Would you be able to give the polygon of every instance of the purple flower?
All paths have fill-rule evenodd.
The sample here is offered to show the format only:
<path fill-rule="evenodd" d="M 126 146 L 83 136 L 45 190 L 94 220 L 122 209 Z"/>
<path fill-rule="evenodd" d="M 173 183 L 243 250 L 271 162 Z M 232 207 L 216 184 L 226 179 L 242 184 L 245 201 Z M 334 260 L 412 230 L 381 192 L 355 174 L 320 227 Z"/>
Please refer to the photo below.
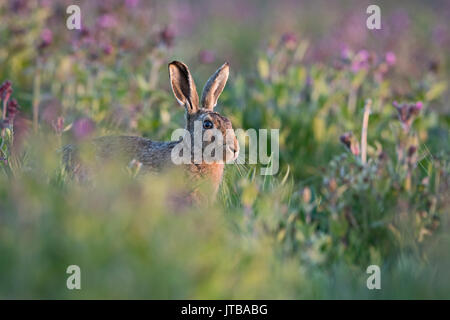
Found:
<path fill-rule="evenodd" d="M 173 28 L 169 26 L 168 26 L 161 30 L 161 31 L 159 35 L 161 43 L 168 47 L 171 47 L 173 44 L 175 37 L 175 32 Z"/>
<path fill-rule="evenodd" d="M 87 27 L 82 26 L 81 30 L 77 31 L 75 34 L 76 36 L 72 43 L 75 49 L 76 49 L 81 45 L 89 46 L 92 45 L 96 45 L 97 43 L 93 34 Z"/>
<path fill-rule="evenodd" d="M 20 107 L 15 99 L 12 99 L 8 102 L 7 107 L 7 119 L 10 125 L 11 124 L 14 122 L 14 119 L 18 112 Z"/>
<path fill-rule="evenodd" d="M 81 39 L 86 38 L 91 36 L 91 32 L 90 31 L 87 27 L 83 26 L 82 26 L 80 31 L 79 32 L 79 36 Z"/>
<path fill-rule="evenodd" d="M 394 65 L 395 65 L 396 61 L 396 55 L 392 52 L 390 51 L 386 53 L 385 58 L 386 63 L 391 66 Z"/>
<path fill-rule="evenodd" d="M 110 44 L 105 44 L 102 46 L 102 50 L 105 55 L 110 55 L 113 51 L 113 46 Z"/>
<path fill-rule="evenodd" d="M 340 136 L 340 140 L 347 148 L 353 155 L 358 156 L 360 152 L 359 148 L 359 144 L 358 142 L 352 133 L 353 132 L 346 132 Z"/>
<path fill-rule="evenodd" d="M 362 61 L 366 61 L 368 60 L 370 55 L 368 51 L 366 50 L 362 50 L 360 51 L 359 51 L 357 55 Z"/>
<path fill-rule="evenodd" d="M 97 19 L 97 23 L 99 26 L 100 27 L 106 29 L 111 28 L 115 28 L 113 27 L 117 26 L 117 20 L 115 16 L 111 14 L 104 14 Z"/>
<path fill-rule="evenodd" d="M 351 59 L 352 52 L 351 51 L 346 45 L 341 51 L 341 57 L 342 59 L 347 61 Z"/>
<path fill-rule="evenodd" d="M 28 8 L 28 4 L 26 0 L 12 0 L 14 1 L 10 1 L 10 6 L 11 10 L 15 13 L 20 13 L 26 11 Z"/>
<path fill-rule="evenodd" d="M 95 130 L 95 124 L 93 120 L 89 118 L 83 118 L 76 120 L 73 125 L 73 131 L 75 136 L 78 140 L 82 140 L 88 138 Z"/>
<path fill-rule="evenodd" d="M 295 49 L 297 46 L 298 40 L 296 35 L 292 32 L 287 32 L 283 34 L 281 38 L 281 43 L 287 48 L 291 50 Z"/>
<path fill-rule="evenodd" d="M 47 28 L 46 28 L 42 30 L 40 37 L 40 42 L 38 46 L 39 49 L 43 49 L 47 47 L 52 43 L 53 39 L 53 34 L 51 30 Z"/>
<path fill-rule="evenodd" d="M 12 92 L 12 89 L 11 82 L 7 80 L 0 86 L 0 99 L 8 100 Z"/>
<path fill-rule="evenodd" d="M 352 62 L 351 70 L 356 73 L 357 72 L 363 69 L 368 69 L 370 64 L 369 61 L 370 55 L 368 51 L 366 50 L 362 50 L 357 53 Z"/>
<path fill-rule="evenodd" d="M 398 117 L 401 123 L 403 128 L 405 131 L 409 131 L 410 127 L 411 127 L 412 123 L 419 113 L 420 111 L 423 107 L 423 103 L 419 101 L 420 102 L 414 103 L 405 103 L 399 104 L 396 100 L 395 102 L 394 100 L 393 105 L 396 109 L 398 113 Z"/>
<path fill-rule="evenodd" d="M 213 51 L 207 50 L 201 50 L 199 54 L 199 60 L 201 63 L 208 64 L 213 63 L 215 60 L 215 55 Z"/>

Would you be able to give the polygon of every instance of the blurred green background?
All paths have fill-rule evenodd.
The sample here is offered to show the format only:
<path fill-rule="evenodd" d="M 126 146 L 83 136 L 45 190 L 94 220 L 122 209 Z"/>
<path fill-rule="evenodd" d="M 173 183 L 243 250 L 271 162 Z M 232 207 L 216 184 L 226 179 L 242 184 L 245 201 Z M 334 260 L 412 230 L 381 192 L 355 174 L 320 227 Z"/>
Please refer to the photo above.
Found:
<path fill-rule="evenodd" d="M 2 123 L 0 175 L 0 298 L 78 299 L 83 298 L 191 299 L 238 298 L 306 299 L 450 298 L 450 259 L 449 146 L 450 4 L 446 1 L 380 1 L 382 30 L 366 29 L 366 8 L 372 2 L 358 1 L 141 1 L 137 0 L 79 1 L 83 30 L 66 30 L 66 9 L 72 1 L 0 0 L 0 84 L 9 79 L 19 110 L 6 103 Z M 168 140 L 173 130 L 183 126 L 183 109 L 177 106 L 168 84 L 167 63 L 177 58 L 189 65 L 199 91 L 208 77 L 226 60 L 231 64 L 231 76 L 216 109 L 232 120 L 234 128 L 280 129 L 280 172 L 274 176 L 260 176 L 259 165 L 228 165 L 217 203 L 198 207 L 170 206 L 168 200 L 182 188 L 176 171 L 158 176 L 136 176 L 129 167 L 117 165 L 105 168 L 93 185 L 80 185 L 70 180 L 62 168 L 60 148 L 65 144 L 85 141 L 92 137 L 110 134 L 140 135 L 157 140 Z M 368 131 L 368 163 L 360 161 L 360 139 L 365 100 L 372 99 Z M 82 290 L 66 289 L 66 268 L 73 263 L 81 268 Z M 373 263 L 381 267 L 381 290 L 366 289 L 366 268 Z"/>

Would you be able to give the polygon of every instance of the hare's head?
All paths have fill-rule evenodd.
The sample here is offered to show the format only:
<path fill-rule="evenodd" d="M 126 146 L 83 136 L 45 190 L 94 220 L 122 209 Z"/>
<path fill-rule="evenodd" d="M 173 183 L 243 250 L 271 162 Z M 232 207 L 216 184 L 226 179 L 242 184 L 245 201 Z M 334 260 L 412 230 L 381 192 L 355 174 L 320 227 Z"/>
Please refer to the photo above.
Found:
<path fill-rule="evenodd" d="M 223 64 L 208 80 L 204 86 L 201 101 L 199 99 L 195 84 L 187 66 L 181 62 L 174 61 L 169 64 L 169 72 L 170 80 L 173 92 L 179 104 L 185 107 L 186 111 L 186 130 L 190 133 L 192 144 L 194 147 L 196 139 L 200 139 L 201 151 L 206 162 L 229 162 L 234 160 L 238 157 L 239 151 L 239 145 L 232 127 L 231 121 L 227 118 L 214 111 L 218 98 L 222 92 L 228 79 L 229 71 L 229 67 L 228 63 Z"/>

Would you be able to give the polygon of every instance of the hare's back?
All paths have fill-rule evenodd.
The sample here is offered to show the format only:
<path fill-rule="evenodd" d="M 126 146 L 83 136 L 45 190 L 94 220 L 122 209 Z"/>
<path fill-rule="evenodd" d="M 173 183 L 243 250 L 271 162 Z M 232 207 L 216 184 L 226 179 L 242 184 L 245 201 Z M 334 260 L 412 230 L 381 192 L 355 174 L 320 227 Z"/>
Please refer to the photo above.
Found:
<path fill-rule="evenodd" d="M 104 136 L 91 140 L 96 150 L 96 155 L 103 159 L 107 159 L 112 157 L 116 158 L 118 156 L 131 159 L 135 158 L 144 150 L 150 147 L 152 143 L 152 140 L 140 137 L 128 136 Z"/>
<path fill-rule="evenodd" d="M 103 159 L 113 158 L 116 159 L 120 158 L 126 161 L 136 160 L 142 163 L 143 166 L 156 169 L 166 166 L 170 161 L 171 152 L 173 148 L 178 142 L 167 142 L 153 141 L 147 138 L 131 136 L 106 136 L 95 139 L 93 142 L 96 148 L 98 156 Z"/>

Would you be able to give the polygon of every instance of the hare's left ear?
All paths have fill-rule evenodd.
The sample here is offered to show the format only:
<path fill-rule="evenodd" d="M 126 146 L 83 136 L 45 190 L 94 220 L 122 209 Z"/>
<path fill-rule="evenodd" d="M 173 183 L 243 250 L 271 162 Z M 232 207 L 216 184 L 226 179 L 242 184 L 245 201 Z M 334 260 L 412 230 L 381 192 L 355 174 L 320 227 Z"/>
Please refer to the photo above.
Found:
<path fill-rule="evenodd" d="M 194 81 L 187 66 L 183 63 L 178 61 L 174 61 L 169 64 L 169 75 L 172 89 L 175 96 L 180 105 L 185 106 L 188 113 L 193 114 L 197 112 L 199 107 L 198 106 L 199 100 L 198 95 Z"/>
<path fill-rule="evenodd" d="M 205 109 L 212 110 L 216 106 L 218 98 L 222 92 L 226 84 L 229 74 L 229 65 L 227 62 L 221 66 L 208 80 L 203 90 L 201 101 L 201 107 Z"/>

